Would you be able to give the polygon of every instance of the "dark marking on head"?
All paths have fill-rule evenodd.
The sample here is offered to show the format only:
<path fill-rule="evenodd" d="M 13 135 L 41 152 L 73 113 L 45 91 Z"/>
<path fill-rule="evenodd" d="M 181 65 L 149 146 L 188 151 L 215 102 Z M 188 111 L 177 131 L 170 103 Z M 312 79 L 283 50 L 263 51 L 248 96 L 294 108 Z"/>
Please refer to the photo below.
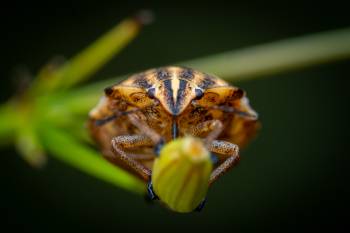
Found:
<path fill-rule="evenodd" d="M 196 94 L 195 100 L 198 100 L 202 98 L 204 94 L 204 92 L 200 89 L 196 88 L 195 91 L 195 96 Z"/>
<path fill-rule="evenodd" d="M 163 80 L 169 78 L 170 76 L 169 72 L 165 69 L 159 68 L 161 69 L 157 69 L 157 79 L 159 80 Z"/>
<path fill-rule="evenodd" d="M 142 75 L 138 76 L 136 79 L 135 77 L 134 84 L 137 85 L 139 87 L 144 88 L 146 89 L 151 87 L 152 86 L 147 80 L 144 75 Z"/>
<path fill-rule="evenodd" d="M 185 80 L 180 80 L 179 87 L 177 94 L 176 105 L 175 107 L 177 111 L 178 113 L 181 106 L 183 101 L 186 94 L 186 90 L 187 84 L 188 82 Z"/>
<path fill-rule="evenodd" d="M 164 81 L 165 91 L 166 101 L 168 106 L 169 106 L 172 113 L 172 114 L 177 115 L 177 108 L 176 110 L 173 98 L 173 90 L 171 84 L 171 80 L 166 80 Z"/>
<path fill-rule="evenodd" d="M 211 76 L 207 75 L 205 75 L 204 79 L 202 81 L 198 86 L 202 89 L 206 89 L 209 88 L 215 84 L 215 82 Z"/>
<path fill-rule="evenodd" d="M 105 94 L 106 96 L 110 96 L 113 92 L 113 87 L 111 86 L 112 87 L 108 87 L 104 89 Z"/>
<path fill-rule="evenodd" d="M 184 69 L 180 74 L 179 76 L 184 79 L 188 80 L 192 80 L 194 77 L 193 70 L 189 68 L 184 68 Z"/>

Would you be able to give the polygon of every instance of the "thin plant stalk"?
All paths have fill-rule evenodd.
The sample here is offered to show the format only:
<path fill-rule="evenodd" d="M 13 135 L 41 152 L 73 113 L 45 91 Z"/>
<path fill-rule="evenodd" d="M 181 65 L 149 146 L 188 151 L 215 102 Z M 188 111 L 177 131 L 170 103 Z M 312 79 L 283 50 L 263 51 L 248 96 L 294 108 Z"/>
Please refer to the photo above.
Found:
<path fill-rule="evenodd" d="M 336 30 L 317 33 L 270 43 L 218 54 L 182 62 L 178 63 L 179 65 L 188 66 L 199 70 L 217 75 L 229 81 L 241 81 L 289 71 L 303 68 L 314 65 L 345 59 L 350 57 L 350 28 L 346 28 Z"/>

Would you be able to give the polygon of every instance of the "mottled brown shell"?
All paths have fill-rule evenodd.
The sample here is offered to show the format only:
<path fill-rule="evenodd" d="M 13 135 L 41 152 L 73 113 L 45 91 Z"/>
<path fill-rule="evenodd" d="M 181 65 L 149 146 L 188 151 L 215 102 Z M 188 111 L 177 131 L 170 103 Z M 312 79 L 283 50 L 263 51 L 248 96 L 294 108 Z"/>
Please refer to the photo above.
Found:
<path fill-rule="evenodd" d="M 234 143 L 241 147 L 247 144 L 256 133 L 259 126 L 256 113 L 250 106 L 244 91 L 231 85 L 219 78 L 192 69 L 180 67 L 161 67 L 163 68 L 152 69 L 132 76 L 116 85 L 106 88 L 105 93 L 100 102 L 90 113 L 89 129 L 104 153 L 111 153 L 111 138 L 121 135 L 143 134 L 121 113 L 135 110 L 141 120 L 163 137 L 167 141 L 172 140 L 174 136 L 179 137 L 189 134 L 197 126 L 203 122 L 217 119 L 223 123 L 224 129 L 218 139 Z M 106 119 L 113 115 L 119 115 L 116 119 L 102 126 L 95 123 L 102 119 Z M 144 160 L 144 165 L 151 168 L 154 160 Z M 141 153 L 152 153 L 152 148 L 141 148 Z M 176 125 L 176 135 L 174 135 L 174 125 Z M 228 108 L 236 111 L 224 111 Z M 200 137 L 205 137 L 207 133 L 203 133 Z"/>

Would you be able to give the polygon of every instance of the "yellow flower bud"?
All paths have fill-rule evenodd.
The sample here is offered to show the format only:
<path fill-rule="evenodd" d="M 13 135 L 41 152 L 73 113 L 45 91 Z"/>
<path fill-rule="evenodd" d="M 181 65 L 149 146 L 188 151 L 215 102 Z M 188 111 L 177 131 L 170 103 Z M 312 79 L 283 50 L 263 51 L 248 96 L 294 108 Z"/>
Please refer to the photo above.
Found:
<path fill-rule="evenodd" d="M 162 149 L 159 156 L 154 163 L 152 175 L 153 190 L 160 199 L 163 202 L 171 209 L 178 212 L 191 212 L 198 206 L 205 197 L 207 192 L 209 179 L 212 169 L 210 154 L 200 139 L 189 137 L 184 137 L 172 141 L 165 145 Z"/>

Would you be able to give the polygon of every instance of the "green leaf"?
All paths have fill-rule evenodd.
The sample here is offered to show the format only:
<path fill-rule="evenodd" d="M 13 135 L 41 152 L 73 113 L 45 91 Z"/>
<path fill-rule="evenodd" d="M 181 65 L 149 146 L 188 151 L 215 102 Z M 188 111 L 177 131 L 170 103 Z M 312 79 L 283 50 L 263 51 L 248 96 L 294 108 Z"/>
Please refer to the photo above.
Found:
<path fill-rule="evenodd" d="M 115 166 L 103 159 L 101 155 L 94 150 L 87 146 L 82 144 L 68 133 L 45 124 L 40 129 L 40 134 L 43 144 L 47 151 L 58 159 L 80 170 L 117 186 L 133 192 L 141 194 L 145 192 L 146 185 L 141 181 L 120 168 Z"/>

